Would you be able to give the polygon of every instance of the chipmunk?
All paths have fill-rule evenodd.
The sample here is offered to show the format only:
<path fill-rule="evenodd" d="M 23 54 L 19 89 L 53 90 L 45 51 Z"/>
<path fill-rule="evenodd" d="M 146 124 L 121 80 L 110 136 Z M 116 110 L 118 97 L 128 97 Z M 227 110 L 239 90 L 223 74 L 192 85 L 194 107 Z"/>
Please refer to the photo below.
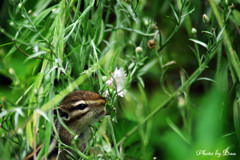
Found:
<path fill-rule="evenodd" d="M 98 94 L 88 91 L 83 91 L 80 90 L 73 92 L 66 96 L 62 101 L 58 107 L 58 112 L 62 120 L 69 129 L 74 133 L 79 136 L 79 141 L 78 148 L 82 153 L 86 147 L 90 137 L 90 130 L 89 126 L 101 118 L 106 114 L 105 103 L 106 103 L 106 99 Z M 57 130 L 60 141 L 67 145 L 71 147 L 71 143 L 75 137 L 65 129 L 62 125 L 56 115 L 55 126 Z M 56 139 L 52 138 L 52 140 L 49 146 L 48 153 L 48 159 L 55 160 L 58 154 L 58 149 L 56 148 L 58 143 Z M 59 153 L 58 159 L 62 160 L 67 158 L 68 152 L 64 150 Z M 26 157 L 25 160 L 29 160 L 33 154 Z M 57 111 L 56 108 L 53 112 L 53 114 L 57 115 Z M 68 151 L 71 152 L 73 151 Z"/>

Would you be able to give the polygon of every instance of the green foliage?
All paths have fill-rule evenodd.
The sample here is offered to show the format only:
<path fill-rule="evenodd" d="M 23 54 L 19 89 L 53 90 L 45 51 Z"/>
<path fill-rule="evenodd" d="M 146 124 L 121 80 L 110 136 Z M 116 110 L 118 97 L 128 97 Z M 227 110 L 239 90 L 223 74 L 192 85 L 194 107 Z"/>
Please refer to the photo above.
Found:
<path fill-rule="evenodd" d="M 145 0 L 71 0 L 59 1 L 39 0 L 34 4 L 29 1 L 22 1 L 4 0 L 0 14 L 9 16 L 0 17 L 1 30 L 0 49 L 0 94 L 1 152 L 0 159 L 23 159 L 31 151 L 39 145 L 45 143 L 36 158 L 46 157 L 49 146 L 50 139 L 53 134 L 59 143 L 59 151 L 64 148 L 70 148 L 76 152 L 71 154 L 70 159 L 96 159 L 91 150 L 99 151 L 97 159 L 225 159 L 239 159 L 240 140 L 240 101 L 239 24 L 239 1 L 216 1 L 210 0 L 206 2 L 199 1 L 177 0 L 173 1 L 167 0 L 160 1 L 156 0 L 149 1 Z M 64 97 L 72 91 L 81 89 L 92 91 L 107 96 L 107 110 L 109 114 L 102 121 L 92 126 L 92 137 L 85 152 L 80 152 L 77 148 L 77 137 L 72 146 L 67 146 L 60 141 L 55 127 L 52 112 Z M 118 81 L 120 77 L 116 78 L 115 71 L 121 68 L 126 76 L 120 90 Z M 114 80 L 109 86 L 110 79 Z M 217 152 L 222 153 L 218 158 Z M 224 156 L 224 152 L 229 154 Z"/>

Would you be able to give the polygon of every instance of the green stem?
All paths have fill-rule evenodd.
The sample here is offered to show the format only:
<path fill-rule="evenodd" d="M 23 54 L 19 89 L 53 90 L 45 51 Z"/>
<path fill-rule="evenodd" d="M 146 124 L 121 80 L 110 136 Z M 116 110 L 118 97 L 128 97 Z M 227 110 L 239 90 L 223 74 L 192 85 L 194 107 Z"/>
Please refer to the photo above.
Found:
<path fill-rule="evenodd" d="M 171 34 L 168 38 L 163 45 L 162 44 L 158 50 L 159 53 L 170 41 L 171 41 L 173 37 L 179 29 L 181 25 L 182 24 L 180 24 L 176 26 Z"/>
<path fill-rule="evenodd" d="M 105 32 L 109 32 L 115 30 L 121 30 L 119 29 L 125 30 L 130 32 L 134 32 L 140 35 L 145 36 L 155 36 L 156 35 L 156 31 L 155 33 L 145 33 L 139 30 L 134 29 L 125 27 L 118 26 L 120 27 L 116 27 L 109 29 L 105 30 Z"/>
<path fill-rule="evenodd" d="M 114 147 L 117 157 L 120 158 L 120 154 L 118 150 L 118 145 L 117 145 L 115 136 L 114 131 L 110 117 L 108 117 L 108 120 L 109 124 L 112 137 Z"/>
<path fill-rule="evenodd" d="M 224 42 L 226 46 L 227 49 L 228 47 L 227 53 L 231 63 L 236 73 L 236 77 L 237 75 L 239 82 L 240 80 L 240 63 L 238 57 L 235 52 L 231 44 L 228 34 L 226 30 L 224 30 L 223 33 L 224 38 Z M 223 22 L 221 17 L 217 9 L 217 7 L 214 1 L 215 0 L 209 0 L 211 6 L 218 22 L 219 25 L 222 29 L 223 25 Z"/>

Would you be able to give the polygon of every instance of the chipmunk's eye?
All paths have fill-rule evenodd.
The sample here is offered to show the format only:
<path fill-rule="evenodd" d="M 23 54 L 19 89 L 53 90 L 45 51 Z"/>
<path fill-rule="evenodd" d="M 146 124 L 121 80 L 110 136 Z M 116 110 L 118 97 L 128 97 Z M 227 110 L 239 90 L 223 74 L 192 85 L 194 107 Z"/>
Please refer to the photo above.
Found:
<path fill-rule="evenodd" d="M 83 103 L 78 104 L 75 108 L 81 110 L 85 109 L 87 106 L 87 104 Z"/>

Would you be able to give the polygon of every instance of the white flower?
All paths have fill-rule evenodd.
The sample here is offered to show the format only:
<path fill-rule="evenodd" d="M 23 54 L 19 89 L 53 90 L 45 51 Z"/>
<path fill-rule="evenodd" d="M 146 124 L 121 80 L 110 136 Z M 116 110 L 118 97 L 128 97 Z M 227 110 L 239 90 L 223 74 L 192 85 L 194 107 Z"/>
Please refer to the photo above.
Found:
<path fill-rule="evenodd" d="M 123 68 L 118 69 L 117 67 L 114 72 L 110 78 L 106 81 L 106 83 L 108 86 L 108 88 L 115 88 L 116 87 L 115 92 L 116 91 L 118 96 L 123 97 L 126 92 L 126 89 L 123 89 L 127 78 L 125 73 L 123 69 Z M 105 97 L 106 96 L 110 94 L 109 93 L 108 89 L 104 92 Z M 104 79 L 107 77 L 103 77 Z M 116 84 L 116 86 L 114 85 Z"/>

